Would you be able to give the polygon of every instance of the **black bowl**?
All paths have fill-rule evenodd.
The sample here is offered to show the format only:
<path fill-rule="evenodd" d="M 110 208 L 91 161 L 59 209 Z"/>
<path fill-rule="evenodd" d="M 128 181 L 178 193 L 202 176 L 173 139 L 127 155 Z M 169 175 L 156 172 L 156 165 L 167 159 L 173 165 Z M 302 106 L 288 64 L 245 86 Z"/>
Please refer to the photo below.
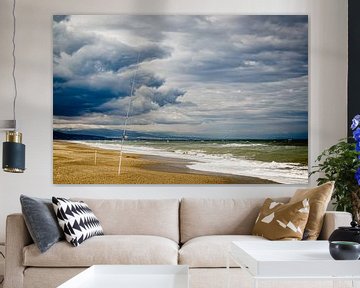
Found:
<path fill-rule="evenodd" d="M 329 247 L 330 253 L 332 257 L 336 260 L 358 260 L 360 256 L 360 244 L 356 242 L 340 241 L 331 241 Z"/>

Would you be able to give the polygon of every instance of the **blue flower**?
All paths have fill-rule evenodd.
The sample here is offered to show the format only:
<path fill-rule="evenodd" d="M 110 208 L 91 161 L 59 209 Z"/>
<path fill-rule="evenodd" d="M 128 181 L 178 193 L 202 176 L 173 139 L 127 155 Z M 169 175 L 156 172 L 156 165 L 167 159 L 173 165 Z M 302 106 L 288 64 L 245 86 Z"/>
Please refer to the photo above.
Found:
<path fill-rule="evenodd" d="M 354 130 L 359 126 L 360 122 L 360 115 L 356 115 L 352 120 L 352 122 L 351 129 Z"/>
<path fill-rule="evenodd" d="M 357 181 L 359 186 L 360 186 L 360 167 L 359 167 L 355 174 L 355 177 Z"/>
<path fill-rule="evenodd" d="M 355 140 L 355 141 L 359 142 L 360 140 L 360 128 L 357 128 L 357 129 L 353 131 L 353 136 Z"/>
<path fill-rule="evenodd" d="M 356 143 L 355 150 L 358 152 L 360 152 L 360 115 L 358 114 L 352 119 L 352 123 L 351 128 L 353 131 L 353 138 L 355 139 Z M 355 173 L 355 178 L 359 186 L 360 186 L 360 168 L 359 166 L 357 170 Z M 357 155 L 358 160 L 360 160 L 360 154 Z"/>

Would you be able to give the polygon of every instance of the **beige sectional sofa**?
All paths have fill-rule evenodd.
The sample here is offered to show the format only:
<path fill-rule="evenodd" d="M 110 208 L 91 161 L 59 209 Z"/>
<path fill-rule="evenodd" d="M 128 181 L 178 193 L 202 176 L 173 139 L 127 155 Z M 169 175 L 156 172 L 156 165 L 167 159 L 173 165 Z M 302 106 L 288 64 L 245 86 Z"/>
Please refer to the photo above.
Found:
<path fill-rule="evenodd" d="M 59 242 L 42 255 L 32 241 L 21 214 L 10 214 L 7 219 L 6 238 L 5 288 L 48 288 L 55 287 L 92 265 L 97 264 L 168 264 L 175 265 L 179 264 L 190 265 L 190 288 L 224 288 L 227 279 L 226 266 L 226 257 L 228 248 L 231 242 L 237 240 L 268 241 L 261 237 L 250 235 L 258 213 L 264 199 L 200 199 L 186 198 L 181 200 L 175 199 L 167 199 L 117 200 L 82 199 L 92 210 L 99 219 L 106 235 L 91 238 L 76 248 L 64 241 Z M 348 225 L 351 219 L 350 214 L 343 212 L 326 212 L 322 234 L 321 238 L 326 239 L 337 226 Z M 232 262 L 231 279 L 232 284 L 239 284 L 243 279 L 242 271 Z M 284 202 L 289 199 L 276 199 Z"/>

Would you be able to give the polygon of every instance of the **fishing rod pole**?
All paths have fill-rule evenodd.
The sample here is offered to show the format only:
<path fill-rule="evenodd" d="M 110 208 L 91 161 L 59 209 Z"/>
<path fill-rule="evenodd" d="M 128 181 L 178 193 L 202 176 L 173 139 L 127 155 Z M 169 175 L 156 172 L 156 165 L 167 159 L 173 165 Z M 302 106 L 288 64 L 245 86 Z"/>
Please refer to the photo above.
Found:
<path fill-rule="evenodd" d="M 120 176 L 121 172 L 122 159 L 123 153 L 123 146 L 126 138 L 127 126 L 129 118 L 132 102 L 133 95 L 135 88 L 135 84 L 137 73 L 139 69 L 140 52 L 139 51 L 137 61 L 137 65 L 132 81 L 131 89 L 130 92 L 129 103 L 126 115 L 122 137 L 120 149 L 119 161 L 118 168 L 118 176 Z"/>

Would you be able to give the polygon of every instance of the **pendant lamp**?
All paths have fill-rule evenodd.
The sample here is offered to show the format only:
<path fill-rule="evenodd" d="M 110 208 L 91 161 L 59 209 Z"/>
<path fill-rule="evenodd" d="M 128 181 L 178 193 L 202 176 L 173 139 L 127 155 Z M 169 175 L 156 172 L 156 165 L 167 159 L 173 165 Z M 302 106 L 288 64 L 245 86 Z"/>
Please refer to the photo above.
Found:
<path fill-rule="evenodd" d="M 16 17 L 15 12 L 16 4 L 16 0 L 13 0 L 12 14 L 13 18 L 12 52 L 13 62 L 12 76 L 14 88 L 13 111 L 13 120 L 6 120 L 0 121 L 0 130 L 6 130 L 6 139 L 3 143 L 3 148 L 2 167 L 5 172 L 16 173 L 23 173 L 25 170 L 25 146 L 22 142 L 22 133 L 17 131 L 16 120 L 16 108 L 17 90 L 17 86 L 15 74 L 16 68 L 15 44 L 16 26 Z"/>

